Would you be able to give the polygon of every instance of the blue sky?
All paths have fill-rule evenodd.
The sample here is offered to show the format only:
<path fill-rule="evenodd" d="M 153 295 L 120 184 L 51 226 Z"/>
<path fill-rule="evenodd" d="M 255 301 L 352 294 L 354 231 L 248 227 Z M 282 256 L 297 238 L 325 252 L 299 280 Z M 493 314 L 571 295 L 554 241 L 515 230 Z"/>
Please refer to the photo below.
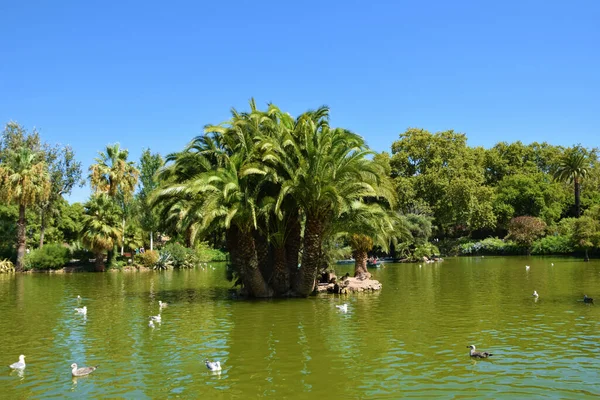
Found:
<path fill-rule="evenodd" d="M 0 3 L 0 123 L 14 120 L 29 128 L 38 127 L 45 141 L 72 145 L 86 169 L 105 144 L 120 142 L 136 161 L 144 147 L 163 154 L 179 150 L 207 124 L 227 120 L 231 106 L 243 110 L 251 96 L 261 105 L 271 102 L 294 114 L 325 104 L 331 107 L 332 123 L 358 132 L 378 151 L 387 150 L 407 127 L 420 127 L 433 131 L 451 129 L 468 134 L 469 144 L 489 147 L 499 141 L 547 141 L 554 144 L 598 146 L 600 115 L 600 1 L 365 1 L 181 1 L 163 2 L 5 1 Z M 89 196 L 89 188 L 75 189 L 70 201 L 83 201 Z"/>

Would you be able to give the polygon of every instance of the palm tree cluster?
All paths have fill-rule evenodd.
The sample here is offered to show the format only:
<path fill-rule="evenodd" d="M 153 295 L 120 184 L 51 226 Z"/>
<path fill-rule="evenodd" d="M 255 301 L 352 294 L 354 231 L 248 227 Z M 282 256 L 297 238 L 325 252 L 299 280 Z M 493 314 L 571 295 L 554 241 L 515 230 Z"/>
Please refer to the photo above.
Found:
<path fill-rule="evenodd" d="M 345 129 L 330 127 L 329 122 L 329 109 L 325 107 L 306 112 L 295 118 L 271 104 L 265 111 L 258 110 L 252 99 L 249 112 L 232 111 L 232 119 L 219 125 L 205 127 L 204 134 L 196 138 L 182 151 L 168 156 L 166 165 L 158 174 L 161 185 L 152 198 L 152 204 L 161 209 L 163 222 L 184 233 L 189 246 L 197 237 L 223 231 L 234 275 L 248 295 L 258 297 L 285 296 L 306 296 L 313 291 L 317 274 L 327 263 L 326 242 L 342 235 L 354 238 L 348 242 L 357 245 L 355 251 L 366 253 L 375 243 L 384 242 L 392 235 L 394 228 L 389 212 L 395 201 L 393 187 L 382 166 L 369 158 L 372 154 L 362 137 Z"/>

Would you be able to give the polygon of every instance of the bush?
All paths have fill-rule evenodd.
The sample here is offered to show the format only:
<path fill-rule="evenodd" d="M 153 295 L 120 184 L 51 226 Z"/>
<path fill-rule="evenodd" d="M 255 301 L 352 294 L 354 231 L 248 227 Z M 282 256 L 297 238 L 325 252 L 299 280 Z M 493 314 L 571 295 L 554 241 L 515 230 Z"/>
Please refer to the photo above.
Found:
<path fill-rule="evenodd" d="M 170 253 L 166 251 L 162 251 L 159 255 L 158 259 L 154 265 L 153 264 L 153 269 L 158 270 L 165 270 L 172 269 L 174 266 L 173 258 Z"/>
<path fill-rule="evenodd" d="M 70 246 L 71 254 L 72 258 L 78 260 L 82 262 L 86 262 L 90 259 L 94 259 L 96 257 L 94 253 L 93 253 L 82 245 L 80 242 L 75 242 Z"/>
<path fill-rule="evenodd" d="M 459 247 L 459 255 L 511 255 L 520 254 L 523 252 L 522 248 L 517 245 L 513 242 L 509 240 L 505 240 L 497 238 L 487 238 L 481 241 L 462 243 Z"/>
<path fill-rule="evenodd" d="M 548 236 L 538 240 L 533 243 L 532 248 L 532 254 L 540 255 L 561 254 L 570 254 L 574 252 L 574 248 L 572 246 L 572 242 L 569 236 L 557 235 L 555 236 Z"/>
<path fill-rule="evenodd" d="M 439 255 L 439 250 L 436 246 L 431 243 L 426 243 L 422 245 L 417 247 L 416 247 L 412 255 L 411 259 L 415 261 L 422 260 L 424 256 L 429 258 L 434 255 Z"/>
<path fill-rule="evenodd" d="M 224 252 L 220 250 L 211 248 L 206 242 L 201 242 L 196 245 L 196 254 L 198 258 L 198 262 L 223 261 L 227 261 L 228 257 L 228 253 Z"/>
<path fill-rule="evenodd" d="M 2 260 L 0 260 L 0 273 L 5 273 L 14 272 L 15 269 L 13 264 L 10 260 L 6 259 Z"/>
<path fill-rule="evenodd" d="M 513 240 L 521 246 L 527 249 L 528 253 L 530 253 L 533 242 L 539 238 L 544 236 L 546 229 L 546 223 L 537 217 L 521 216 L 512 219 L 509 223 L 508 230 L 508 234 L 507 238 Z"/>
<path fill-rule="evenodd" d="M 168 253 L 172 258 L 173 266 L 177 268 L 182 267 L 185 263 L 187 258 L 194 255 L 194 250 L 186 247 L 178 243 L 168 243 L 161 248 L 161 253 Z"/>
<path fill-rule="evenodd" d="M 40 249 L 36 249 L 27 254 L 25 260 L 25 265 L 26 269 L 36 268 L 37 269 L 59 269 L 68 263 L 71 257 L 69 249 L 59 244 L 48 244 Z"/>
<path fill-rule="evenodd" d="M 137 254 L 135 257 L 135 262 L 138 264 L 148 268 L 153 268 L 156 263 L 157 262 L 159 257 L 159 253 L 157 251 L 149 250 L 148 250 L 143 253 Z"/>

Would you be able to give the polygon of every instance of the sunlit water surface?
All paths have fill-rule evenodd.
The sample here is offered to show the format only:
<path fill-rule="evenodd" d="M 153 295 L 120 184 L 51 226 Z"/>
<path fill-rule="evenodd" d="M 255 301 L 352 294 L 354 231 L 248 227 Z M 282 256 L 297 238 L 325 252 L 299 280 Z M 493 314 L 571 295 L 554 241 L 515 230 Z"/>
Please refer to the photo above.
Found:
<path fill-rule="evenodd" d="M 6 370 L 0 374 L 0 398 L 251 398 L 264 397 L 292 399 L 326 395 L 330 398 L 434 398 L 506 398 L 531 397 L 578 398 L 600 395 L 600 263 L 558 258 L 453 258 L 436 264 L 389 264 L 372 272 L 384 285 L 380 293 L 264 301 L 235 300 L 230 296 L 223 265 L 215 264 L 216 269 L 161 272 L 0 275 L 0 362 Z M 69 366 L 73 361 L 81 365 L 99 365 L 98 370 L 88 377 L 72 379 Z M 495 354 L 490 360 L 474 361 L 467 355 L 469 343 Z M 170 303 L 162 312 L 162 323 L 154 329 L 148 327 L 148 316 L 158 314 L 158 299 Z M 17 360 L 20 353 L 27 355 L 24 373 L 11 372 L 7 366 Z M 206 370 L 203 359 L 221 360 L 223 371 L 218 374 Z M 598 305 L 583 304 L 583 294 L 598 298 Z M 74 307 L 87 305 L 88 317 L 75 314 Z M 341 313 L 333 305 L 349 303 L 349 313 Z M 351 270 L 351 266 L 337 266 L 338 275 Z M 535 289 L 541 295 L 537 302 L 531 295 Z"/>

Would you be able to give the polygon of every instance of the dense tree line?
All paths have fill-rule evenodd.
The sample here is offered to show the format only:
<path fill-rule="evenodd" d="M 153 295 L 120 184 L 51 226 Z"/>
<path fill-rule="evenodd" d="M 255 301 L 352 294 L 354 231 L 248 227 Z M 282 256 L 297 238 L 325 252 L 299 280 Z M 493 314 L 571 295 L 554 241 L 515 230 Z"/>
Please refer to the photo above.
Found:
<path fill-rule="evenodd" d="M 417 259 L 444 251 L 457 254 L 498 253 L 568 253 L 578 249 L 587 253 L 600 245 L 600 167 L 597 151 L 577 145 L 569 148 L 542 143 L 500 142 L 490 148 L 470 147 L 464 134 L 448 131 L 432 133 L 422 129 L 407 129 L 391 146 L 391 152 L 376 153 L 370 150 L 362 137 L 346 129 L 329 126 L 329 108 L 322 107 L 294 117 L 272 105 L 261 111 L 252 100 L 248 112 L 232 111 L 231 119 L 218 125 L 209 125 L 181 151 L 163 157 L 146 149 L 137 163 L 129 160 L 129 152 L 116 144 L 107 146 L 90 166 L 87 177 L 93 192 L 86 204 L 69 204 L 62 198 L 81 180 L 82 172 L 71 148 L 44 144 L 36 131 L 28 132 L 13 121 L 5 126 L 0 143 L 0 195 L 5 202 L 0 207 L 0 257 L 14 257 L 19 269 L 24 267 L 26 248 L 41 248 L 45 242 L 69 244 L 73 249 L 89 250 L 98 270 L 103 270 L 105 256 L 110 267 L 124 262 L 123 255 L 143 246 L 153 251 L 157 237 L 167 237 L 190 248 L 206 243 L 230 252 L 230 276 L 250 295 L 259 297 L 307 295 L 312 291 L 317 274 L 327 269 L 336 258 L 355 257 L 355 275 L 365 275 L 368 254 L 387 254 L 396 258 Z"/>

